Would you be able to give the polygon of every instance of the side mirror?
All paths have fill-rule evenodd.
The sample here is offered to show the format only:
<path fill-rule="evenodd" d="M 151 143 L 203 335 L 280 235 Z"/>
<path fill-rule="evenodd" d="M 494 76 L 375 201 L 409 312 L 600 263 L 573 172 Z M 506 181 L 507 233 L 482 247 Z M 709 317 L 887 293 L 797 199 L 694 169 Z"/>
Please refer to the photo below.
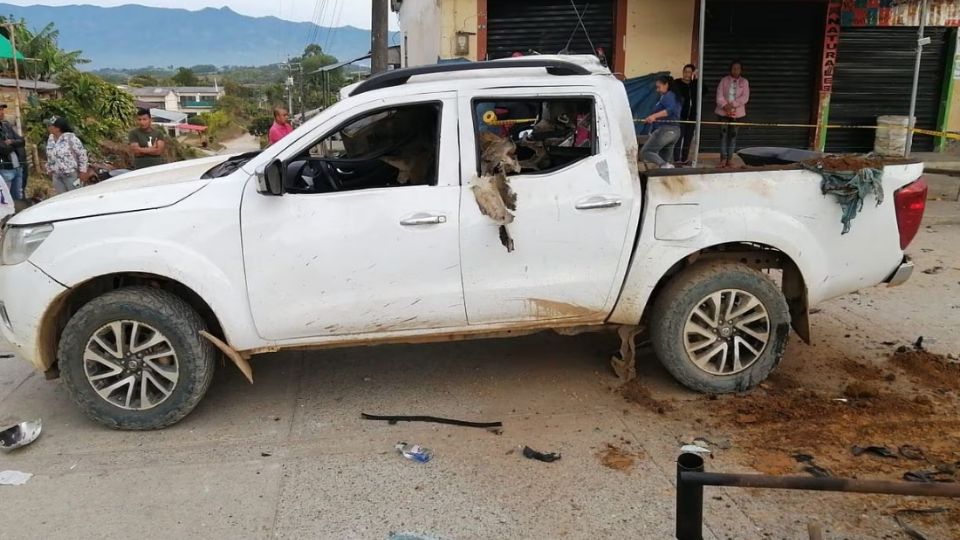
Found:
<path fill-rule="evenodd" d="M 275 160 L 266 166 L 258 169 L 256 173 L 258 182 L 257 189 L 259 193 L 268 195 L 279 196 L 283 194 L 283 172 L 284 164 L 279 160 Z"/>

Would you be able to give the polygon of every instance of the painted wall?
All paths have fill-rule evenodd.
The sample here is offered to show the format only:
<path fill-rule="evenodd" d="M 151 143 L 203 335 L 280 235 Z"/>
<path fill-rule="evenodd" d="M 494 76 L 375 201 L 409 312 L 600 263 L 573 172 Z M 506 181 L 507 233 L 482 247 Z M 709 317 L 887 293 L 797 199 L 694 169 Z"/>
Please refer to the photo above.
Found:
<path fill-rule="evenodd" d="M 440 57 L 445 58 L 455 58 L 463 56 L 471 60 L 477 60 L 477 41 L 476 36 L 478 20 L 477 13 L 477 0 L 444 0 L 442 4 L 442 20 L 440 42 Z M 461 55 L 456 53 L 456 32 L 464 32 L 469 33 L 469 54 Z"/>
<path fill-rule="evenodd" d="M 960 132 L 960 32 L 958 32 L 958 40 L 954 62 L 953 71 L 951 75 L 953 78 L 953 84 L 952 93 L 950 97 L 950 113 L 947 119 L 946 130 L 951 131 Z"/>
<path fill-rule="evenodd" d="M 647 0 L 628 0 L 626 34 L 625 76 L 629 78 L 661 71 L 669 71 L 675 76 L 679 75 L 683 66 L 691 61 L 691 53 L 695 29 L 696 0 L 675 0 L 654 2 Z"/>
<path fill-rule="evenodd" d="M 401 65 L 405 67 L 430 64 L 434 64 L 441 55 L 441 35 L 444 31 L 441 27 L 441 0 L 403 0 L 398 13 L 399 24 L 401 31 Z"/>

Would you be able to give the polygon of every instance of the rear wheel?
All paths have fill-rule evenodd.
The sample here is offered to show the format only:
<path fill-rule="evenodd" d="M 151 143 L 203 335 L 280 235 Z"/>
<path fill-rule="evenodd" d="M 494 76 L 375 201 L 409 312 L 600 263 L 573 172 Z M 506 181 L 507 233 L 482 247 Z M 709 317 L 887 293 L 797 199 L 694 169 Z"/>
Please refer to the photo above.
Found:
<path fill-rule="evenodd" d="M 207 328 L 200 316 L 185 302 L 174 294 L 158 289 L 138 287 L 112 291 L 87 303 L 70 319 L 62 335 L 58 355 L 61 374 L 71 397 L 90 418 L 111 428 L 133 430 L 159 429 L 174 424 L 191 412 L 209 388 L 214 370 L 215 348 L 198 334 Z"/>
<path fill-rule="evenodd" d="M 776 285 L 762 273 L 740 263 L 721 261 L 709 261 L 691 266 L 673 278 L 656 300 L 650 321 L 652 343 L 657 356 L 666 369 L 681 383 L 691 389 L 707 393 L 728 393 L 748 390 L 763 381 L 778 364 L 784 352 L 789 331 L 790 316 L 785 298 Z"/>

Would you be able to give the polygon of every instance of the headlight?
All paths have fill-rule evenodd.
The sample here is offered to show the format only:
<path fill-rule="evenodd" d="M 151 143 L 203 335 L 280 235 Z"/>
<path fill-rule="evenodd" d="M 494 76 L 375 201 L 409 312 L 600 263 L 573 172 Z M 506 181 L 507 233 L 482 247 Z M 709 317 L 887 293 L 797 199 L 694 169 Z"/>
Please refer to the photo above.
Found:
<path fill-rule="evenodd" d="M 40 245 L 52 232 L 54 228 L 52 224 L 17 227 L 7 227 L 3 233 L 2 244 L 0 251 L 0 264 L 7 265 L 15 265 L 26 261 Z"/>

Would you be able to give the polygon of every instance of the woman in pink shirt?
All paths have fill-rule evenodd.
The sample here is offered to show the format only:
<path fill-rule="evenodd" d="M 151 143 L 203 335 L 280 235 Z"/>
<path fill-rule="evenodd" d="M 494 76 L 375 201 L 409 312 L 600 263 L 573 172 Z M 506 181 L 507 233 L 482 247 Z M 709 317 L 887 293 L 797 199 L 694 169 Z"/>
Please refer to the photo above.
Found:
<path fill-rule="evenodd" d="M 742 77 L 742 64 L 739 60 L 730 64 L 729 74 L 721 80 L 717 90 L 716 100 L 717 104 L 716 113 L 720 122 L 745 121 L 746 111 L 745 107 L 749 100 L 750 95 L 749 84 L 746 78 Z M 721 155 L 720 168 L 728 167 L 735 151 L 739 126 L 721 125 L 720 151 Z"/>
<path fill-rule="evenodd" d="M 288 121 L 289 113 L 284 107 L 279 107 L 274 110 L 274 115 L 275 121 L 271 127 L 268 134 L 269 141 L 270 145 L 274 144 L 292 132 L 293 128 Z"/>

